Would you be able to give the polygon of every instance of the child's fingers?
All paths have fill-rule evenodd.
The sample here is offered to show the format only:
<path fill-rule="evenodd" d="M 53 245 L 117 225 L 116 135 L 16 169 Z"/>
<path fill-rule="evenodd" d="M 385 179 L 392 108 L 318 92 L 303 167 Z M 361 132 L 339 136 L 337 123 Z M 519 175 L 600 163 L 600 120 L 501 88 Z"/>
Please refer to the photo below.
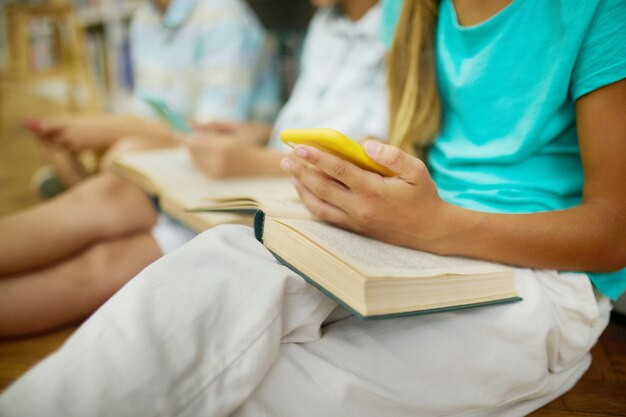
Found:
<path fill-rule="evenodd" d="M 41 133 L 45 135 L 49 135 L 54 134 L 66 128 L 68 124 L 67 118 L 63 117 L 57 117 L 53 118 L 45 118 L 40 120 L 40 129 Z"/>
<path fill-rule="evenodd" d="M 303 162 L 295 158 L 284 157 L 279 166 L 291 174 L 300 186 L 305 188 L 319 200 L 338 208 L 345 212 L 353 212 L 357 210 L 361 203 L 360 197 L 345 187 L 339 182 L 322 171 L 316 168 L 307 168 Z"/>
<path fill-rule="evenodd" d="M 178 133 L 174 133 L 173 136 L 175 142 L 182 145 L 186 145 L 192 142 L 193 140 L 192 135 L 194 134 Z"/>
<path fill-rule="evenodd" d="M 205 131 L 211 129 L 211 127 L 214 122 L 204 123 L 197 122 L 191 121 L 190 123 L 193 130 L 196 131 Z"/>
<path fill-rule="evenodd" d="M 329 203 L 312 192 L 304 185 L 296 179 L 292 177 L 292 181 L 302 201 L 312 214 L 321 220 L 340 225 L 347 225 L 350 220 L 350 216 L 340 208 Z"/>
<path fill-rule="evenodd" d="M 35 133 L 39 133 L 41 131 L 42 127 L 42 123 L 41 119 L 30 117 L 24 120 L 22 124 L 24 128 L 28 129 Z"/>
<path fill-rule="evenodd" d="M 212 121 L 214 122 L 202 123 L 192 122 L 192 127 L 196 130 L 203 132 L 231 133 L 235 130 L 236 124 L 232 122 L 218 121 Z"/>
<path fill-rule="evenodd" d="M 32 132 L 38 136 L 38 138 L 46 142 L 51 143 L 57 142 L 62 135 L 64 130 L 68 127 L 66 118 L 40 119 L 31 118 L 33 119 L 28 119 L 24 122 L 24 126 L 28 128 Z"/>
<path fill-rule="evenodd" d="M 58 128 L 51 129 L 47 126 L 44 120 L 39 118 L 27 118 L 22 123 L 23 127 L 27 129 L 41 139 L 48 143 L 52 142 L 55 136 L 58 132 Z"/>
<path fill-rule="evenodd" d="M 321 151 L 313 147 L 302 145 L 298 145 L 294 150 L 294 155 L 299 158 L 306 161 L 315 166 L 332 178 L 355 190 L 368 190 L 380 182 L 381 176 L 377 174 L 366 171 L 346 161 L 335 156 Z"/>
<path fill-rule="evenodd" d="M 423 176 L 427 174 L 428 170 L 423 162 L 417 158 L 411 156 L 397 147 L 370 140 L 363 144 L 366 154 L 374 161 L 394 172 L 400 178 L 411 184 L 419 183 Z"/>

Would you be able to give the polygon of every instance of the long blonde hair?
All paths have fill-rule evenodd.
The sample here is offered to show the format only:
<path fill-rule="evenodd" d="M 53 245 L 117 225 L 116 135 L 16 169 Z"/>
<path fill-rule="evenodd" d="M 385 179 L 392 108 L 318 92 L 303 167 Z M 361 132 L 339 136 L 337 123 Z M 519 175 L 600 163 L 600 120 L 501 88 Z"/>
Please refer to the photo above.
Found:
<path fill-rule="evenodd" d="M 441 106 L 438 93 L 435 65 L 435 35 L 439 5 L 439 0 L 405 0 L 389 57 L 388 74 L 388 85 L 390 96 L 390 122 L 389 143 L 398 147 L 414 155 L 420 155 L 423 149 L 430 144 L 439 130 L 441 117 Z"/>

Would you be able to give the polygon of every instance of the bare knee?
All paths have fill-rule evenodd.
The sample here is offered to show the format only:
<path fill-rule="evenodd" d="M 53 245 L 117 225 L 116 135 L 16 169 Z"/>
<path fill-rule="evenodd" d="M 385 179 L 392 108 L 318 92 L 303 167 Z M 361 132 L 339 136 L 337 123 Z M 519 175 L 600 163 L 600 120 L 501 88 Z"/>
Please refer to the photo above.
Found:
<path fill-rule="evenodd" d="M 146 232 L 119 239 L 98 242 L 70 259 L 46 270 L 36 271 L 32 275 L 17 276 L 0 280 L 0 337 L 22 335 L 46 330 L 78 320 L 92 313 L 129 280 L 139 273 L 142 269 L 161 255 L 156 243 Z"/>
<path fill-rule="evenodd" d="M 143 269 L 162 255 L 158 246 L 149 233 L 142 233 L 119 239 L 99 242 L 88 249 L 85 254 L 84 261 L 84 269 L 90 272 L 85 276 L 86 285 L 90 285 L 101 290 L 107 297 L 136 275 Z"/>
<path fill-rule="evenodd" d="M 157 222 L 157 213 L 149 197 L 137 186 L 112 173 L 101 173 L 76 187 L 66 197 L 73 200 L 71 203 L 97 214 L 96 218 L 101 220 L 94 226 L 100 229 L 98 236 L 107 237 L 114 237 L 129 233 L 151 228 Z"/>
<path fill-rule="evenodd" d="M 133 205 L 148 200 L 144 192 L 137 186 L 117 175 L 110 173 L 102 173 L 93 181 L 92 185 L 88 191 L 91 198 L 96 197 L 105 202 L 111 202 L 117 200 L 124 199 L 128 200 L 128 203 Z"/>

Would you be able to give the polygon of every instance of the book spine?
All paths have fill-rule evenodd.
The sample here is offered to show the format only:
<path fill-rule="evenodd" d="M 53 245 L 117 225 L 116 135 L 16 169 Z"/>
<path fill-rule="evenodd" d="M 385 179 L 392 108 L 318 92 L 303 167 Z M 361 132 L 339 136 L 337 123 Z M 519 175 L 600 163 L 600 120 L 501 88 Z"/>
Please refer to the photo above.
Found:
<path fill-rule="evenodd" d="M 261 243 L 263 244 L 263 238 L 265 219 L 265 213 L 261 210 L 256 210 L 254 214 L 253 225 L 255 238 Z"/>

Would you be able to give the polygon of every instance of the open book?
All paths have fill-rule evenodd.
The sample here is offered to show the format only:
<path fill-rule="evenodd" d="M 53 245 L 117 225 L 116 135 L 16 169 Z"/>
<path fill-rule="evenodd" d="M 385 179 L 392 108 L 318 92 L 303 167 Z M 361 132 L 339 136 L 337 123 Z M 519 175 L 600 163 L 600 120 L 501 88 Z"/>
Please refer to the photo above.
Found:
<path fill-rule="evenodd" d="M 502 265 L 464 258 L 439 256 L 389 244 L 362 236 L 315 220 L 300 202 L 255 198 L 245 199 L 224 197 L 205 201 L 194 206 L 193 210 L 257 210 L 254 223 L 256 237 L 282 262 L 360 318 L 369 319 L 452 310 L 520 300 L 515 289 L 513 278 L 513 269 Z"/>
<path fill-rule="evenodd" d="M 210 213 L 189 211 L 189 209 L 195 207 L 201 198 L 210 198 L 221 199 L 226 197 L 243 196 L 250 198 L 257 196 L 261 198 L 269 196 L 280 201 L 297 201 L 297 194 L 288 179 L 274 177 L 252 178 L 243 178 L 220 180 L 211 179 L 195 167 L 186 148 L 167 148 L 129 153 L 118 158 L 112 163 L 112 170 L 123 177 L 144 189 L 148 194 L 157 198 L 161 209 L 172 217 L 194 230 L 200 232 L 216 225 L 225 223 L 252 224 L 253 211 L 239 210 L 235 213 L 228 210 L 215 210 Z"/>
<path fill-rule="evenodd" d="M 519 300 L 513 282 L 513 269 L 501 265 L 461 258 L 438 256 L 377 241 L 334 227 L 316 220 L 299 200 L 292 184 L 287 179 L 273 178 L 246 178 L 227 180 L 212 180 L 194 167 L 186 149 L 165 149 L 128 154 L 114 162 L 113 169 L 151 194 L 158 196 L 162 209 L 180 221 L 198 231 L 223 223 L 252 223 L 252 213 L 254 218 L 255 235 L 279 260 L 361 318 L 377 318 L 451 310 Z"/>

